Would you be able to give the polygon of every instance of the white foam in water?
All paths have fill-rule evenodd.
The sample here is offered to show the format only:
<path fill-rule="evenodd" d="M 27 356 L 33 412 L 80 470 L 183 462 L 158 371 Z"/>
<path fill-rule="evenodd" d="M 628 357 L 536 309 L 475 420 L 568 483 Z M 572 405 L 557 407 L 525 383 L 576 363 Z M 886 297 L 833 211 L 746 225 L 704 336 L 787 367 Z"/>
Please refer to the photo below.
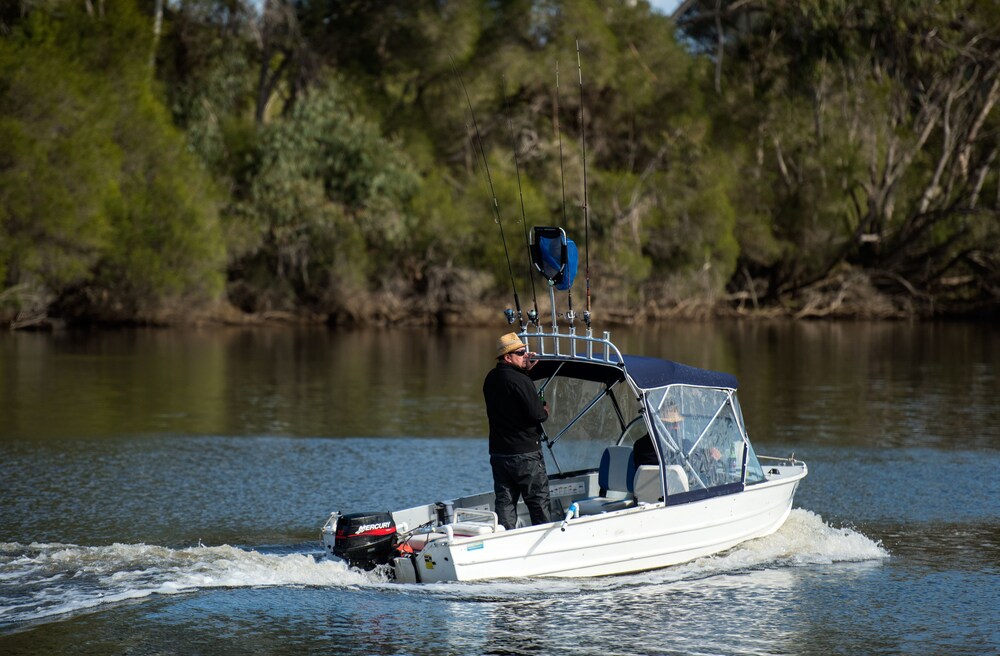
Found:
<path fill-rule="evenodd" d="M 277 555 L 224 546 L 177 549 L 141 544 L 118 544 L 96 547 L 56 544 L 0 543 L 0 626 L 7 626 L 156 594 L 178 594 L 206 588 L 272 586 L 392 587 L 396 589 L 467 598 L 480 596 L 499 597 L 582 592 L 687 581 L 766 567 L 827 564 L 835 562 L 877 560 L 890 556 L 881 545 L 856 531 L 831 527 L 811 511 L 796 509 L 776 534 L 745 543 L 724 554 L 673 567 L 637 575 L 594 579 L 563 579 L 491 581 L 455 584 L 405 585 L 387 583 L 384 575 L 348 569 L 343 562 L 300 553 Z"/>
<path fill-rule="evenodd" d="M 860 533 L 848 528 L 834 528 L 825 523 L 819 515 L 803 509 L 794 509 L 781 529 L 773 535 L 746 543 L 729 552 L 723 559 L 728 564 L 743 564 L 744 567 L 767 563 L 800 565 L 813 564 L 827 564 L 835 562 L 853 562 L 888 558 L 889 554 L 881 544 Z"/>
<path fill-rule="evenodd" d="M 178 594 L 203 588 L 299 585 L 316 586 L 352 586 L 385 583 L 378 575 L 348 569 L 344 563 L 328 559 L 317 560 L 309 554 L 272 555 L 225 546 L 177 549 L 141 544 L 117 544 L 95 547 L 60 544 L 40 544 L 0 543 L 0 624 L 13 624 L 81 610 L 105 604 L 157 594 Z"/>
<path fill-rule="evenodd" d="M 657 572 L 663 579 L 655 577 L 654 581 L 677 581 L 703 578 L 709 576 L 743 572 L 747 570 L 771 567 L 879 560 L 889 557 L 889 553 L 877 542 L 860 533 L 848 528 L 835 528 L 825 523 L 819 515 L 805 509 L 793 509 L 783 526 L 774 534 L 746 542 L 720 555 L 703 558 L 689 563 Z"/>

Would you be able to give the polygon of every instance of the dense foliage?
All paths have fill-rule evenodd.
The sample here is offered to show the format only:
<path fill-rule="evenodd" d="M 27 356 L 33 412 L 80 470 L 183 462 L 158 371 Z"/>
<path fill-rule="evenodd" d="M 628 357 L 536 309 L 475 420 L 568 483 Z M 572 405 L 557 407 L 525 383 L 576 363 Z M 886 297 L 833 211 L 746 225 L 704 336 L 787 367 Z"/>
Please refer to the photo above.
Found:
<path fill-rule="evenodd" d="M 105 0 L 100 17 L 91 13 L 80 3 L 57 3 L 24 13 L 0 42 L 0 215 L 0 302 L 17 308 L 17 320 L 27 322 L 52 310 L 64 316 L 127 320 L 169 311 L 181 311 L 194 301 L 217 296 L 223 288 L 224 245 L 217 218 L 220 199 L 199 161 L 185 147 L 184 135 L 174 125 L 151 82 L 148 66 L 150 46 L 148 20 L 130 3 Z"/>
<path fill-rule="evenodd" d="M 977 0 L 882 1 L 687 0 L 674 18 L 654 13 L 643 0 L 430 1 L 245 0 L 22 0 L 0 8 L 0 318 L 19 326 L 56 319 L 163 321 L 231 304 L 249 313 L 311 316 L 333 321 L 447 320 L 482 300 L 508 294 L 512 277 L 526 305 L 530 296 L 524 225 L 563 224 L 589 260 L 596 308 L 630 318 L 772 307 L 801 316 L 995 312 L 1000 306 L 1000 74 L 1000 8 Z"/>

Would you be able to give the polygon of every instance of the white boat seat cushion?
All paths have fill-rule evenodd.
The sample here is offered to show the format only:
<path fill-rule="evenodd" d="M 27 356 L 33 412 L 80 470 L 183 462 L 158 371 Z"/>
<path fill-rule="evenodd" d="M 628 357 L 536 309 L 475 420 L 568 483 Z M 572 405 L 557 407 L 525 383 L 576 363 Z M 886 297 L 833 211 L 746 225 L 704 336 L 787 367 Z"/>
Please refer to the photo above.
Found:
<path fill-rule="evenodd" d="M 689 482 L 687 474 L 680 465 L 668 465 L 666 469 L 667 495 L 677 494 L 689 491 Z"/>
<path fill-rule="evenodd" d="M 482 523 L 474 522 L 459 522 L 451 525 L 454 535 L 459 536 L 468 536 L 483 535 L 505 530 L 504 525 L 490 526 Z"/>
<path fill-rule="evenodd" d="M 653 465 L 643 465 L 636 468 L 633 484 L 634 495 L 637 502 L 644 503 L 654 503 L 662 500 L 662 490 L 660 480 L 660 470 L 659 466 Z"/>
<path fill-rule="evenodd" d="M 464 508 L 455 508 L 453 521 L 450 525 L 453 534 L 457 536 L 473 536 L 489 534 L 504 530 L 503 526 L 498 523 L 497 513 L 487 510 Z"/>

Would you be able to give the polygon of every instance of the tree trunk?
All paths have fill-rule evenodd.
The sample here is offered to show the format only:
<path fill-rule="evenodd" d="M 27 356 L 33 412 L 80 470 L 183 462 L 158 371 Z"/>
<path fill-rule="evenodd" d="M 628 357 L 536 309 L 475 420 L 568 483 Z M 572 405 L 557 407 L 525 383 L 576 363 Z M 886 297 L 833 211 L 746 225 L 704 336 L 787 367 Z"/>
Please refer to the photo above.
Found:
<path fill-rule="evenodd" d="M 155 0 L 154 10 L 153 41 L 149 61 L 149 65 L 151 76 L 155 73 L 155 68 L 156 56 L 162 28 L 163 4 L 163 0 Z"/>

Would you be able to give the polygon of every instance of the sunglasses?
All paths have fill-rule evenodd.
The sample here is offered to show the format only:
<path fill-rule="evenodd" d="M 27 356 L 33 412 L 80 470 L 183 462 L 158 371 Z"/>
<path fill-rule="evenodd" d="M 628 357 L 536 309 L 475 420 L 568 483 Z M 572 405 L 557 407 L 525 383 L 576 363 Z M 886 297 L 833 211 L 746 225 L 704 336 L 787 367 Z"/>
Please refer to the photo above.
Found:
<path fill-rule="evenodd" d="M 523 357 L 526 353 L 526 349 L 520 349 L 522 350 L 514 351 L 512 354 L 519 357 Z"/>

